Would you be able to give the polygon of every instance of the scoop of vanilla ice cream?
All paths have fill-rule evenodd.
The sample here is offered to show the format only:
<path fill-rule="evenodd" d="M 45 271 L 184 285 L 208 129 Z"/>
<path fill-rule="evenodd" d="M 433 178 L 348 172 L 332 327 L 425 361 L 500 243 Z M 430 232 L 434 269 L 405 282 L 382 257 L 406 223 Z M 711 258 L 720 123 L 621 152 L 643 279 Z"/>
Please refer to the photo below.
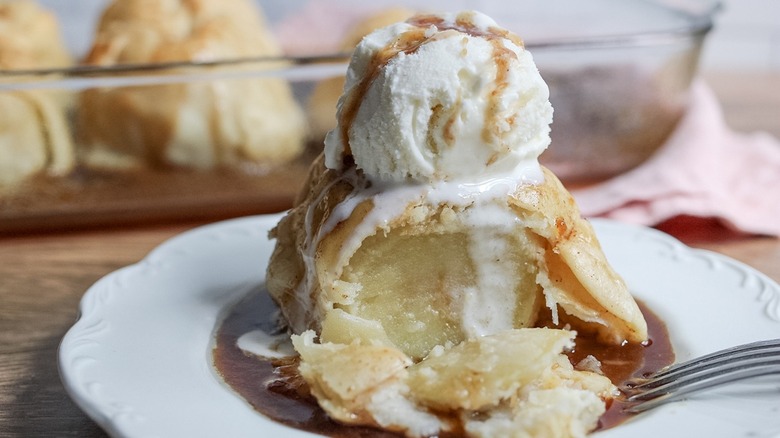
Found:
<path fill-rule="evenodd" d="M 501 28 L 490 18 L 480 13 L 470 12 L 414 17 L 407 21 L 377 30 L 366 37 L 356 47 L 348 71 L 343 94 L 338 103 L 337 127 L 327 135 L 325 144 L 326 166 L 337 170 L 352 159 L 369 179 L 390 182 L 422 182 L 466 180 L 510 172 L 529 160 L 534 162 L 550 143 L 550 126 L 553 111 L 549 101 L 549 90 L 539 73 L 531 56 L 518 37 Z"/>

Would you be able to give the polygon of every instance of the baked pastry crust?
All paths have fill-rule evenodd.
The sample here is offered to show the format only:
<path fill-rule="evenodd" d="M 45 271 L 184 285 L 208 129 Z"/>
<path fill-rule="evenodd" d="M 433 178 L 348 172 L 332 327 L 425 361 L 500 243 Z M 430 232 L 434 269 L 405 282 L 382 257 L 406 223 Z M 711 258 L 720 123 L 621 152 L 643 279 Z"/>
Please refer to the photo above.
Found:
<path fill-rule="evenodd" d="M 466 436 L 478 437 L 557 438 L 569 436 L 580 437 L 596 427 L 598 419 L 605 411 L 604 399 L 614 396 L 615 388 L 607 378 L 594 372 L 575 370 L 561 350 L 572 347 L 573 331 L 531 328 L 504 331 L 464 342 L 454 347 L 436 349 L 423 361 L 413 363 L 400 351 L 391 347 L 358 341 L 347 344 L 331 343 L 315 343 L 313 330 L 292 338 L 294 346 L 301 355 L 300 371 L 323 409 L 333 418 L 344 423 L 368 425 L 405 434 L 412 437 L 437 436 L 442 432 L 463 430 Z"/>
<path fill-rule="evenodd" d="M 220 166 L 265 166 L 288 162 L 301 153 L 306 132 L 304 116 L 294 99 L 289 84 L 282 79 L 268 78 L 244 78 L 145 86 L 89 89 L 82 94 L 78 119 L 81 139 L 85 145 L 84 160 L 93 167 L 130 168 L 141 166 L 163 167 L 167 166 L 209 169 Z M 99 66 L 185 62 L 204 62 L 245 58 L 280 56 L 281 52 L 258 9 L 249 0 L 182 0 L 167 2 L 140 0 L 114 1 L 105 11 L 100 21 L 92 49 L 84 60 L 85 64 Z M 280 66 L 269 63 L 262 66 L 230 67 L 230 73 L 234 73 Z"/>
<path fill-rule="evenodd" d="M 365 233 L 362 222 L 375 206 L 371 197 L 355 204 L 350 214 L 329 230 L 324 229 L 338 206 L 347 200 L 356 189 L 351 178 L 343 178 L 341 172 L 326 169 L 321 158 L 314 163 L 305 189 L 297 204 L 279 223 L 270 236 L 278 240 L 268 268 L 267 287 L 280 306 L 285 319 L 295 334 L 310 329 L 320 332 L 329 312 L 336 308 L 349 309 L 347 301 L 354 300 L 357 293 L 350 292 L 349 265 L 360 262 L 355 257 L 367 256 L 360 248 L 372 236 L 381 235 L 390 238 L 463 233 L 463 224 L 455 220 L 446 220 L 448 216 L 461 214 L 463 210 L 451 205 L 430 205 L 425 201 L 410 201 L 401 214 L 382 227 Z M 543 184 L 520 184 L 498 207 L 512 213 L 519 226 L 515 231 L 528 237 L 522 241 L 533 246 L 517 261 L 533 264 L 530 271 L 555 322 L 574 324 L 582 332 L 596 332 L 606 341 L 616 343 L 624 341 L 641 342 L 647 339 L 647 328 L 644 318 L 622 279 L 609 265 L 589 223 L 580 216 L 574 200 L 556 177 L 545 169 Z M 451 252 L 441 251 L 424 255 L 434 263 L 445 263 Z M 398 273 L 418 280 L 422 278 L 414 272 Z M 521 326 L 534 324 L 536 319 L 530 315 Z M 529 304 L 534 311 L 541 307 L 539 302 Z M 462 335 L 448 340 L 455 342 L 466 338 Z M 518 272 L 528 269 L 528 265 L 518 265 Z M 346 302 L 339 294 L 352 294 Z M 428 278 L 433 285 L 437 278 Z M 392 230 L 404 230 L 401 235 Z M 437 293 L 446 294 L 440 287 Z"/>
<path fill-rule="evenodd" d="M 65 113 L 68 98 L 63 91 L 0 91 L 0 190 L 8 189 L 36 174 L 62 175 L 70 171 L 75 164 L 74 150 Z M 62 40 L 56 17 L 49 11 L 39 6 L 36 2 L 27 0 L 0 1 L 0 70 L 30 70 L 59 68 L 71 65 L 71 58 Z"/>
<path fill-rule="evenodd" d="M 73 62 L 61 38 L 59 25 L 55 15 L 31 0 L 11 0 L 0 2 L 0 69 L 7 70 L 27 70 L 43 68 L 55 68 L 68 66 Z"/>
<path fill-rule="evenodd" d="M 543 167 L 544 182 L 518 185 L 506 197 L 479 203 L 437 201 L 424 197 L 398 197 L 404 205 L 383 220 L 375 221 L 377 212 L 388 207 L 387 189 L 373 191 L 354 167 L 341 172 L 325 168 L 322 157 L 313 164 L 307 186 L 296 205 L 270 234 L 278 240 L 268 267 L 266 285 L 293 334 L 293 345 L 301 356 L 300 372 L 322 408 L 334 419 L 349 424 L 369 425 L 413 436 L 435 436 L 443 431 L 462 430 L 469 436 L 557 437 L 582 436 L 594 429 L 616 389 L 609 379 L 595 372 L 575 369 L 562 352 L 573 347 L 574 336 L 599 336 L 605 343 L 640 342 L 647 340 L 647 324 L 621 278 L 611 269 L 588 222 L 579 215 L 575 202 L 554 175 Z M 487 221 L 462 221 L 476 209 L 488 209 Z M 533 327 L 550 319 L 553 327 Z"/>

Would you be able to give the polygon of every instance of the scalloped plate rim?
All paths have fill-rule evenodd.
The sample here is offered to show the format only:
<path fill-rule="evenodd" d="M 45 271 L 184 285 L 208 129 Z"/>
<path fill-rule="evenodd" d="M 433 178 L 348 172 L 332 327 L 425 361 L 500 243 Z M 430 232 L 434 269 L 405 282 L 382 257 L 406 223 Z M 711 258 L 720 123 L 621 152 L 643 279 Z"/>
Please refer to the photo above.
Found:
<path fill-rule="evenodd" d="M 185 249 L 200 239 L 209 239 L 219 234 L 252 229 L 255 234 L 247 237 L 256 238 L 274 226 L 283 213 L 277 214 L 243 217 L 206 225 L 186 231 L 161 243 L 139 262 L 117 270 L 101 278 L 86 291 L 79 305 L 79 318 L 62 339 L 58 353 L 60 376 L 69 395 L 84 412 L 112 436 L 124 436 L 128 437 L 145 436 L 134 432 L 132 427 L 120 422 L 108 412 L 108 408 L 83 388 L 85 382 L 80 381 L 69 360 L 74 348 L 73 344 L 82 341 L 90 327 L 83 326 L 102 310 L 98 302 L 102 294 L 110 294 L 109 284 L 122 276 L 138 275 L 148 265 L 167 258 L 170 253 Z M 763 286 L 762 295 L 768 290 L 770 301 L 780 299 L 780 286 L 768 277 L 748 265 L 712 251 L 690 248 L 675 238 L 655 229 L 603 219 L 590 219 L 610 261 L 622 275 L 626 276 L 619 266 L 627 261 L 613 257 L 616 247 L 624 244 L 615 242 L 626 235 L 639 240 L 645 239 L 644 245 L 665 245 L 672 254 L 664 256 L 688 258 L 688 262 L 718 263 L 749 279 L 754 279 Z M 663 408 L 613 429 L 596 433 L 601 437 L 640 436 L 652 436 L 643 423 L 652 424 L 648 419 L 662 415 L 673 418 L 681 411 L 685 414 L 691 404 L 685 401 Z M 251 430 L 252 433 L 264 432 L 267 428 L 276 432 L 285 431 L 284 436 L 310 436 L 310 434 L 286 428 L 253 412 L 263 426 L 263 430 Z M 684 341 L 676 338 L 673 332 L 672 338 L 679 357 L 692 354 Z M 780 322 L 765 314 L 771 322 L 775 338 L 780 330 Z M 255 243 L 268 252 L 270 242 L 258 239 Z M 770 431 L 765 436 L 780 436 L 780 423 Z M 240 409 L 251 409 L 238 399 Z M 765 303 L 753 303 L 754 306 L 769 306 Z M 226 386 L 221 389 L 234 396 Z M 649 301 L 641 293 L 637 293 L 644 301 Z M 163 430 L 163 436 L 172 434 Z M 261 282 L 265 276 L 259 273 Z M 626 280 L 632 286 L 630 277 Z M 236 242 L 229 242 L 228 247 Z"/>

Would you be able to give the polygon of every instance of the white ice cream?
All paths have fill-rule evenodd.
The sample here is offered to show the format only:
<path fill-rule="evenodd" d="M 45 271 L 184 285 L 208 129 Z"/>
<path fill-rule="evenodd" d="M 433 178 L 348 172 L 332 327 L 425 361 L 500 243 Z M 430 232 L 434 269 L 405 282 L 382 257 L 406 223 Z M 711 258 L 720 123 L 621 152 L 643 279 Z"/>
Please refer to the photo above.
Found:
<path fill-rule="evenodd" d="M 396 182 L 468 181 L 509 173 L 534 161 L 548 147 L 552 109 L 547 86 L 540 76 L 530 53 L 524 49 L 520 39 L 498 26 L 491 18 L 475 11 L 418 18 L 378 30 L 364 38 L 355 51 L 348 71 L 344 94 L 339 102 L 337 127 L 326 137 L 326 166 L 338 170 L 349 155 L 368 178 L 375 181 Z"/>

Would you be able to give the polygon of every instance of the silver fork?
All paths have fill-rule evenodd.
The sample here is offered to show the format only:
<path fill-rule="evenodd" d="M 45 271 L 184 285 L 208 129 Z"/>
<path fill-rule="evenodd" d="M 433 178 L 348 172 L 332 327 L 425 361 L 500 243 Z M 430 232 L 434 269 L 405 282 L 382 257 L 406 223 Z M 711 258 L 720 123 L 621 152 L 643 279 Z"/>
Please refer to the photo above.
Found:
<path fill-rule="evenodd" d="M 780 338 L 746 344 L 730 348 L 667 367 L 656 373 L 644 378 L 636 378 L 628 381 L 620 388 L 628 403 L 627 412 L 639 413 L 682 398 L 693 393 L 718 386 L 746 379 L 780 373 Z"/>

